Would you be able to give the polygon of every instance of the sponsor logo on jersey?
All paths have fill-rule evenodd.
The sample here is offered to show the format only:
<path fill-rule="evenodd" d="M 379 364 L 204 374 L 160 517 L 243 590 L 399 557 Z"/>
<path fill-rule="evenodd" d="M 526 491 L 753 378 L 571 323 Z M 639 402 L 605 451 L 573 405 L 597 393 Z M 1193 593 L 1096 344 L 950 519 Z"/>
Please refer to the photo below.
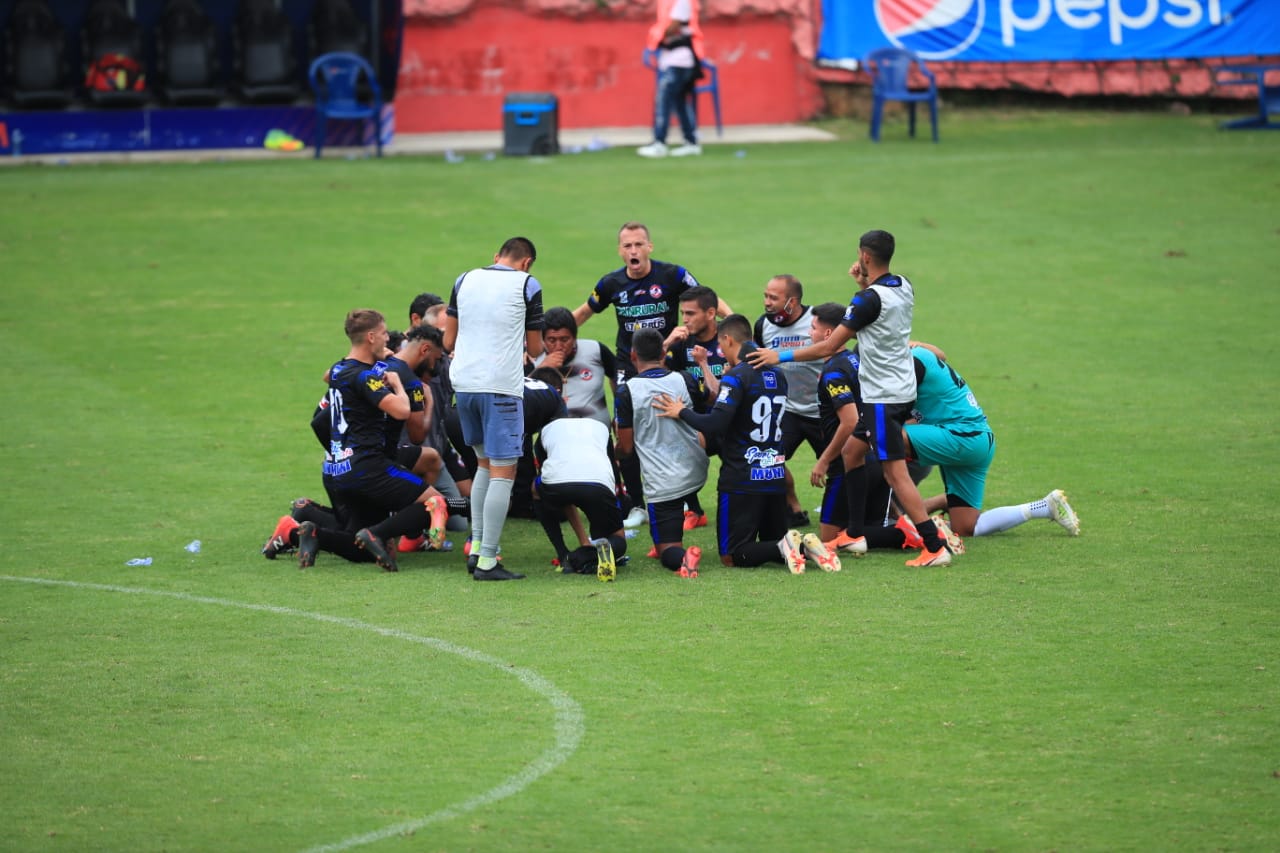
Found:
<path fill-rule="evenodd" d="M 375 376 L 371 376 L 366 380 L 366 384 L 370 391 L 376 392 L 381 390 L 386 387 L 386 383 L 381 379 Z"/>
<path fill-rule="evenodd" d="M 585 367 L 578 370 L 578 378 L 584 381 L 590 381 L 593 377 L 593 373 L 590 368 Z"/>
<path fill-rule="evenodd" d="M 827 392 L 830 397 L 834 399 L 843 396 L 852 394 L 852 390 L 849 385 L 841 382 L 828 382 L 826 385 Z"/>
<path fill-rule="evenodd" d="M 649 296 L 653 299 L 661 299 L 663 296 L 663 291 L 660 285 L 655 284 L 650 286 L 648 290 Z"/>
<path fill-rule="evenodd" d="M 778 386 L 776 372 L 769 370 L 762 372 L 761 376 L 765 389 L 770 390 L 776 390 Z"/>
<path fill-rule="evenodd" d="M 756 446 L 751 446 L 744 451 L 744 458 L 749 464 L 764 467 L 770 467 L 784 465 L 785 457 L 775 448 L 760 448 Z"/>

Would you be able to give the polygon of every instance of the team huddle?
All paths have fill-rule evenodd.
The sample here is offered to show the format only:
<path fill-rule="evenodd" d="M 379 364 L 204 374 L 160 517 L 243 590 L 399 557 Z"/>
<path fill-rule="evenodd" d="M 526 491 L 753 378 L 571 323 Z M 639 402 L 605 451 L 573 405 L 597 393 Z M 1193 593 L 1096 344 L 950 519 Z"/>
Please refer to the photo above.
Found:
<path fill-rule="evenodd" d="M 525 577 L 503 565 L 501 535 L 509 515 L 537 518 L 562 570 L 613 580 L 627 552 L 626 527 L 648 526 L 653 546 L 647 554 L 681 577 L 697 577 L 702 549 L 683 545 L 684 532 L 709 523 L 699 497 L 717 455 L 715 534 L 721 564 L 740 568 L 779 564 L 798 575 L 811 563 L 828 572 L 874 548 L 918 551 L 907 566 L 943 566 L 965 551 L 964 538 L 998 532 L 1036 518 L 1050 519 L 1077 536 L 1080 524 L 1061 489 L 1025 504 L 983 510 L 985 482 L 997 442 L 972 391 L 939 348 L 910 340 L 915 296 L 910 280 L 889 270 L 895 249 L 894 236 L 878 229 L 862 235 L 851 271 L 858 288 L 848 304 L 804 305 L 802 282 L 790 275 L 773 276 L 765 286 L 762 315 L 753 323 L 679 265 L 655 260 L 648 227 L 629 221 L 618 230 L 618 251 L 625 265 L 602 277 L 581 307 L 543 309 L 542 286 L 531 273 L 537 250 L 527 237 L 507 239 L 489 265 L 459 275 L 446 301 L 425 293 L 412 302 L 409 330 L 392 341 L 384 316 L 370 309 L 351 311 L 344 322 L 351 349 L 327 374 L 328 389 L 311 422 L 325 455 L 322 472 L 328 505 L 299 498 L 262 548 L 268 558 L 296 550 L 300 567 L 313 565 L 320 550 L 396 572 L 398 552 L 447 549 L 446 530 L 470 528 L 464 558 L 474 580 L 513 580 Z M 824 491 L 816 533 L 795 492 L 796 454 L 807 442 L 816 459 L 807 480 Z M 579 327 L 612 306 L 618 318 L 615 348 L 578 337 Z M 940 470 L 945 493 L 925 500 L 917 486 L 934 465 Z M 567 522 L 578 545 L 570 549 L 562 528 Z"/>

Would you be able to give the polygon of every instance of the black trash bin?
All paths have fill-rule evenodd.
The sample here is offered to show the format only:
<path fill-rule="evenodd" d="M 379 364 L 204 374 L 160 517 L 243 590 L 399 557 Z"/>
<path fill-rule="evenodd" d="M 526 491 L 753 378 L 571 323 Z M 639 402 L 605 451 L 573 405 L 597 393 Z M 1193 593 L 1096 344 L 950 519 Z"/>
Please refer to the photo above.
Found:
<path fill-rule="evenodd" d="M 509 93 L 504 100 L 503 119 L 504 136 L 503 153 L 508 156 L 551 155 L 559 153 L 558 132 L 558 102 L 555 95 L 548 93 Z"/>

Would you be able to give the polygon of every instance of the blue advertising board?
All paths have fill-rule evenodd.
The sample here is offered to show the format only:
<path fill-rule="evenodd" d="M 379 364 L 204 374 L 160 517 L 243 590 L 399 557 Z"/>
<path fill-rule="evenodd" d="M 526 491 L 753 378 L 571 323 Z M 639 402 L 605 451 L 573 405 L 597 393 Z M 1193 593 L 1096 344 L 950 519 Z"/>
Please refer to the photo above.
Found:
<path fill-rule="evenodd" d="M 818 60 L 861 59 L 874 49 L 895 46 L 912 50 L 923 59 L 996 62 L 1055 61 L 1096 61 L 1272 55 L 1280 53 L 1280 0 L 823 0 L 823 23 L 818 52 Z"/>

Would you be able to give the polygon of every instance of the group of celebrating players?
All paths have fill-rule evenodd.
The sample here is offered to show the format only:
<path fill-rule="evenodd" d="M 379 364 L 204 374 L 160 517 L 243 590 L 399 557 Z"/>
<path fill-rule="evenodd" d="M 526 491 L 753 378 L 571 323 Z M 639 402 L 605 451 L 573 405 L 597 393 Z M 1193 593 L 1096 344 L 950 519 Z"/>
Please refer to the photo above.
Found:
<path fill-rule="evenodd" d="M 459 275 L 447 302 L 425 293 L 412 303 L 409 328 L 393 350 L 383 315 L 365 308 L 347 315 L 349 354 L 331 368 L 312 426 L 325 451 L 323 474 L 329 506 L 300 498 L 262 548 L 268 558 L 296 549 L 301 567 L 311 566 L 319 550 L 396 571 L 396 552 L 443 549 L 450 515 L 468 515 L 467 568 L 476 581 L 524 578 L 501 563 L 501 533 L 509 514 L 530 514 L 541 522 L 561 571 L 613 579 L 627 552 L 626 528 L 648 524 L 653 546 L 648 554 L 682 577 L 697 577 L 702 549 L 683 545 L 684 532 L 708 524 L 698 494 L 707 480 L 710 455 L 720 456 L 714 531 L 722 565 L 741 567 L 778 563 L 799 575 L 809 562 L 828 572 L 874 548 L 919 550 L 907 566 L 943 566 L 965 550 L 963 537 L 985 535 L 1043 517 L 1078 535 L 1079 520 L 1060 489 L 1032 502 L 982 511 L 985 481 L 996 439 L 971 390 L 937 347 L 910 340 L 915 294 L 908 278 L 890 271 L 895 239 L 882 229 L 862 234 L 851 270 L 858 287 L 849 303 L 804 304 L 802 282 L 790 275 L 774 276 L 765 285 L 762 314 L 753 324 L 680 265 L 653 259 L 648 227 L 628 221 L 617 232 L 622 267 L 604 275 L 581 307 L 543 310 L 541 284 L 529 273 L 537 254 L 532 242 L 520 236 L 504 242 L 491 265 Z M 793 454 L 807 442 L 816 456 L 808 482 L 824 490 L 817 533 L 795 495 Z M 615 348 L 577 336 L 580 326 L 612 306 L 618 318 Z M 925 500 L 916 486 L 934 465 L 940 469 L 946 494 Z M 579 545 L 569 549 L 561 526 L 567 520 Z"/>

